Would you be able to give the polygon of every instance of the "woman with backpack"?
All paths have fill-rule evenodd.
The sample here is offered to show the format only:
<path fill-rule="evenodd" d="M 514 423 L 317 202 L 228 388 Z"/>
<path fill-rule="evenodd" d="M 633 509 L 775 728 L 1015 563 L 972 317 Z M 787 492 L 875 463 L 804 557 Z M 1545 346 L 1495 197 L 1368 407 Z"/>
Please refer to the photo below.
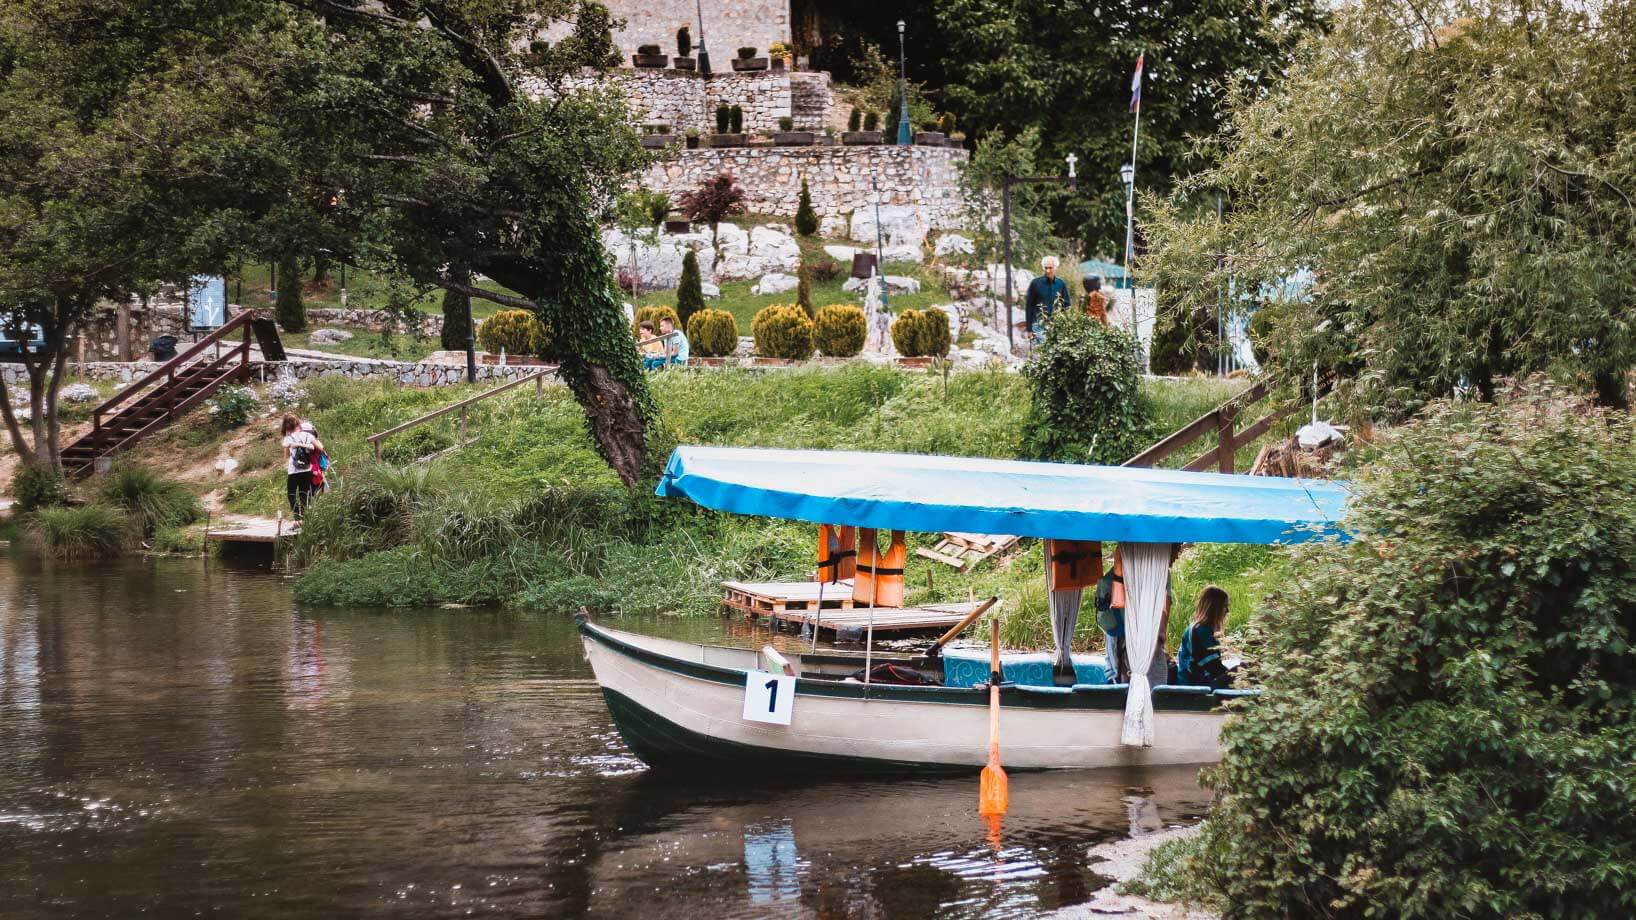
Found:
<path fill-rule="evenodd" d="M 1225 626 L 1229 611 L 1229 596 L 1225 590 L 1215 585 L 1208 585 L 1200 594 L 1192 621 L 1182 638 L 1177 655 L 1179 683 L 1184 685 L 1207 686 L 1217 689 L 1230 689 L 1234 682 L 1234 671 L 1227 667 L 1220 654 L 1219 638 Z"/>
<path fill-rule="evenodd" d="M 300 418 L 292 414 L 283 416 L 281 427 L 282 441 L 286 459 L 287 485 L 286 492 L 293 516 L 297 521 L 302 518 L 313 491 L 313 465 L 316 457 L 324 451 L 323 445 L 312 433 L 302 430 Z"/>

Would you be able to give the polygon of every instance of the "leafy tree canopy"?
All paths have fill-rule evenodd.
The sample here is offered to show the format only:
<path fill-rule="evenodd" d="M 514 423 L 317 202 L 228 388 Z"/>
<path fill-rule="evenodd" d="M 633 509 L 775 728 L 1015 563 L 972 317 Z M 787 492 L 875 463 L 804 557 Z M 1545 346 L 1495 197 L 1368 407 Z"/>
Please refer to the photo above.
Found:
<path fill-rule="evenodd" d="M 1491 399 L 1499 377 L 1546 369 L 1582 375 L 1604 404 L 1625 405 L 1625 378 L 1636 359 L 1631 319 L 1636 293 L 1636 162 L 1630 140 L 1636 119 L 1635 5 L 1628 0 L 1601 5 L 1596 16 L 1574 3 L 1442 3 L 1430 7 L 1388 0 L 1337 12 L 1333 33 L 1303 43 L 1288 76 L 1267 96 L 1238 90 L 1229 98 L 1227 127 L 1201 149 L 1219 164 L 1188 179 L 1145 226 L 1155 248 L 1143 270 L 1185 310 L 1205 306 L 1225 287 L 1247 302 L 1270 297 L 1283 281 L 1306 269 L 1317 279 L 1304 299 L 1278 304 L 1264 334 L 1272 359 L 1292 377 L 1309 375 L 1315 362 L 1340 379 L 1359 407 L 1398 417 L 1466 386 Z M 1231 203 L 1224 222 L 1191 215 L 1191 204 L 1223 190 Z"/>

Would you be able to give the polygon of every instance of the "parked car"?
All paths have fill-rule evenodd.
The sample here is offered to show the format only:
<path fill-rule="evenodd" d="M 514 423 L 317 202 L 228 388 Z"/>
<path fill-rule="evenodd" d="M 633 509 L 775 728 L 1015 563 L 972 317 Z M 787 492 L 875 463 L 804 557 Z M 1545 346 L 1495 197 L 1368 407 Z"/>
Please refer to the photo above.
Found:
<path fill-rule="evenodd" d="M 11 331 L 0 327 L 0 361 L 19 362 L 22 351 L 22 340 L 11 338 Z M 45 340 L 42 327 L 31 323 L 27 328 L 31 336 L 27 339 L 30 351 L 34 351 L 44 348 Z"/>

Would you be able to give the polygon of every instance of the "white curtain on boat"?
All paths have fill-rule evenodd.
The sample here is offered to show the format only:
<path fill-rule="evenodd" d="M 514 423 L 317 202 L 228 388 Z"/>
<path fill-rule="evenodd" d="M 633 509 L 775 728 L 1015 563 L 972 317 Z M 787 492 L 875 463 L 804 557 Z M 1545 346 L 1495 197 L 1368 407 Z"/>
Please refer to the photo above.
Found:
<path fill-rule="evenodd" d="M 1154 743 L 1154 722 L 1149 669 L 1144 665 L 1154 659 L 1162 639 L 1160 631 L 1169 583 L 1169 568 L 1172 557 L 1172 545 L 1167 543 L 1121 543 L 1126 598 L 1125 631 L 1129 660 L 1132 666 L 1121 740 L 1124 745 L 1149 747 Z"/>
<path fill-rule="evenodd" d="M 1054 585 L 1048 584 L 1051 607 L 1052 628 L 1056 651 L 1055 664 L 1058 669 L 1072 670 L 1071 650 L 1080 610 L 1083 588 L 1056 590 Z M 1049 583 L 1051 579 L 1052 566 L 1047 562 L 1046 576 Z"/>

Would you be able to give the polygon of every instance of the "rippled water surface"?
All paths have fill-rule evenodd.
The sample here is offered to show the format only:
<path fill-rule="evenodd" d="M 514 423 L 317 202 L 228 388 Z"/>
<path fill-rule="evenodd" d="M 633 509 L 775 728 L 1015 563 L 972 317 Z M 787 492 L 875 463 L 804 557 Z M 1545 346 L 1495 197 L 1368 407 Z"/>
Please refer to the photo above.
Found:
<path fill-rule="evenodd" d="M 607 917 L 819 917 L 1024 916 L 1082 901 L 1105 882 L 1084 859 L 1089 844 L 1193 820 L 1209 802 L 1191 770 L 1013 775 L 1010 813 L 996 842 L 975 814 L 976 778 L 869 782 L 655 776 L 628 753 L 615 733 L 568 619 L 552 616 L 465 610 L 394 612 L 298 609 L 284 578 L 195 560 L 132 560 L 99 566 L 63 565 L 0 555 L 0 915 L 6 918 L 155 916 L 294 917 L 602 916 Z M 738 624 L 711 619 L 622 622 L 628 628 L 717 642 Z"/>

